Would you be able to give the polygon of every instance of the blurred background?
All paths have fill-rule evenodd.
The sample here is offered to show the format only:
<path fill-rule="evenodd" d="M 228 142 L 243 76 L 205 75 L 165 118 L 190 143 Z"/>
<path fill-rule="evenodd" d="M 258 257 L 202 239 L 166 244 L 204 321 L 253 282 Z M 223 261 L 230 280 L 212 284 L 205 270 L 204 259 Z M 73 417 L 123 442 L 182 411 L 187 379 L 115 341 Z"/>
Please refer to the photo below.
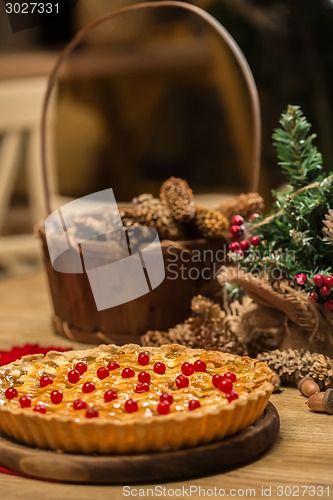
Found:
<path fill-rule="evenodd" d="M 119 202 L 125 202 L 144 191 L 157 195 L 162 181 L 172 175 L 186 178 L 200 200 L 212 206 L 218 205 L 223 197 L 248 191 L 250 186 L 252 139 L 250 105 L 244 79 L 230 51 L 207 24 L 192 14 L 179 9 L 166 8 L 139 12 L 107 22 L 90 33 L 64 66 L 59 76 L 55 95 L 50 107 L 48 131 L 49 160 L 53 193 L 52 204 L 57 207 L 69 199 L 112 187 Z M 318 135 L 317 146 L 323 154 L 326 168 L 331 169 L 333 128 L 332 113 L 333 71 L 332 39 L 333 0 L 196 0 L 191 3 L 203 8 L 219 20 L 235 39 L 243 52 L 253 73 L 259 93 L 262 117 L 262 153 L 259 192 L 264 196 L 267 209 L 271 202 L 271 190 L 283 183 L 270 137 L 288 103 L 300 105 Z M 48 76 L 60 51 L 78 30 L 111 9 L 139 2 L 124 0 L 81 0 L 73 9 L 63 14 L 48 15 L 42 25 L 13 33 L 2 2 L 0 6 L 0 190 L 0 273 L 21 272 L 36 262 L 36 242 L 30 235 L 36 222 L 46 216 L 40 170 L 40 126 L 41 105 Z"/>

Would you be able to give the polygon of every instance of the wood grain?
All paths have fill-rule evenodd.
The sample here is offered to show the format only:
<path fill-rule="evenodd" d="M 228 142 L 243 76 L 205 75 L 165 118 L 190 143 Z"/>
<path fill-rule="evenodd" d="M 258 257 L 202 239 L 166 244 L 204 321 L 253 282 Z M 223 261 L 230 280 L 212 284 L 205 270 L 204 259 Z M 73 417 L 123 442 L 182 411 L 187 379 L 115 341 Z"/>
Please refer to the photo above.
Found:
<path fill-rule="evenodd" d="M 305 398 L 295 389 L 286 388 L 281 393 L 272 395 L 271 400 L 278 410 L 281 421 L 281 428 L 279 436 L 270 450 L 258 460 L 237 469 L 221 474 L 190 480 L 163 484 L 167 488 L 191 487 L 212 488 L 224 488 L 227 492 L 232 488 L 254 489 L 256 494 L 251 497 L 262 498 L 262 487 L 267 488 L 272 487 L 270 498 L 287 498 L 287 495 L 278 496 L 277 486 L 306 486 L 321 485 L 330 487 L 330 496 L 325 495 L 321 498 L 333 498 L 333 448 L 331 444 L 333 433 L 333 419 L 332 415 L 312 413 L 308 410 Z M 54 335 L 49 322 L 51 311 L 46 281 L 43 273 L 39 274 L 0 282 L 0 349 L 6 349 L 15 344 L 21 345 L 25 342 L 39 342 L 44 345 L 56 344 L 64 346 L 72 345 L 76 349 L 84 344 L 75 343 Z M 124 500 L 123 486 L 74 485 L 49 483 L 12 476 L 0 475 L 0 498 L 6 500 L 20 500 L 23 495 L 25 500 L 34 500 L 41 497 L 46 500 L 58 500 L 64 498 L 68 500 Z M 202 492 L 192 493 L 191 499 L 198 500 L 204 498 Z M 139 488 L 154 487 L 157 483 Z M 151 492 L 146 498 L 154 498 Z"/>

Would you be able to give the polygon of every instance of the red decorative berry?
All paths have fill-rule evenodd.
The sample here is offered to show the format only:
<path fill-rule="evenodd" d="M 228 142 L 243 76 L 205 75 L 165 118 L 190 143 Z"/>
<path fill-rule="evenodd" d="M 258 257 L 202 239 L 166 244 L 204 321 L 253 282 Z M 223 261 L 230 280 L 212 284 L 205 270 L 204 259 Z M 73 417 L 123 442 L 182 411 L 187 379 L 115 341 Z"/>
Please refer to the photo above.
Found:
<path fill-rule="evenodd" d="M 139 393 L 148 392 L 149 390 L 149 384 L 145 382 L 140 382 L 136 385 L 135 392 Z"/>
<path fill-rule="evenodd" d="M 25 395 L 20 397 L 19 401 L 21 408 L 31 407 L 31 398 L 28 396 Z"/>
<path fill-rule="evenodd" d="M 128 413 L 132 413 L 138 411 L 138 403 L 134 400 L 132 399 L 128 399 L 125 403 L 124 407 L 126 412 Z"/>
<path fill-rule="evenodd" d="M 232 238 L 236 240 L 237 239 L 243 234 L 243 226 L 233 225 L 231 226 L 230 227 L 230 231 Z"/>
<path fill-rule="evenodd" d="M 184 362 L 181 367 L 181 370 L 184 375 L 189 376 L 193 374 L 194 372 L 194 366 L 193 364 L 188 362 Z"/>
<path fill-rule="evenodd" d="M 318 301 L 318 294 L 315 292 L 310 292 L 308 295 L 308 299 L 309 301 L 314 303 Z"/>
<path fill-rule="evenodd" d="M 80 399 L 77 399 L 73 401 L 73 409 L 76 410 L 82 410 L 87 408 L 87 404 L 84 400 Z"/>
<path fill-rule="evenodd" d="M 246 251 L 248 250 L 250 245 L 248 240 L 241 240 L 239 243 L 241 250 Z"/>
<path fill-rule="evenodd" d="M 135 371 L 131 368 L 129 367 L 123 369 L 121 374 L 122 376 L 122 378 L 130 378 L 134 376 L 135 375 Z"/>
<path fill-rule="evenodd" d="M 18 396 L 18 392 L 16 388 L 14 387 L 9 387 L 5 392 L 5 397 L 9 400 L 11 400 L 17 397 Z"/>
<path fill-rule="evenodd" d="M 251 236 L 249 241 L 251 245 L 256 246 L 258 246 L 261 242 L 261 238 L 258 236 Z"/>
<path fill-rule="evenodd" d="M 78 362 L 74 367 L 74 369 L 78 371 L 80 375 L 82 375 L 87 371 L 88 367 L 86 363 L 82 362 Z"/>
<path fill-rule="evenodd" d="M 110 402 L 116 399 L 117 399 L 117 392 L 113 390 L 109 390 L 105 392 L 104 397 L 104 401 L 106 402 Z"/>
<path fill-rule="evenodd" d="M 316 285 L 320 287 L 321 286 L 324 284 L 324 276 L 321 274 L 316 274 L 313 279 L 313 280 L 315 284 Z"/>
<path fill-rule="evenodd" d="M 176 385 L 178 389 L 181 389 L 189 386 L 189 380 L 185 375 L 181 374 L 182 375 L 177 376 L 175 380 Z"/>
<path fill-rule="evenodd" d="M 149 384 L 151 379 L 149 372 L 145 371 L 143 371 L 138 374 L 138 381 L 140 382 L 144 382 Z"/>
<path fill-rule="evenodd" d="M 49 376 L 42 376 L 40 379 L 40 387 L 44 388 L 45 387 L 52 384 L 53 383 L 53 379 Z"/>
<path fill-rule="evenodd" d="M 167 393 L 162 393 L 160 397 L 160 402 L 166 403 L 170 405 L 173 403 L 173 396 L 171 394 Z"/>
<path fill-rule="evenodd" d="M 219 383 L 218 388 L 221 392 L 227 393 L 230 393 L 233 388 L 233 385 L 231 381 L 227 379 L 224 379 Z"/>
<path fill-rule="evenodd" d="M 325 300 L 324 307 L 325 309 L 330 311 L 333 310 L 333 300 L 327 300 L 326 302 Z"/>
<path fill-rule="evenodd" d="M 201 405 L 199 401 L 200 400 L 194 399 L 193 399 L 189 401 L 188 405 L 188 409 L 191 411 L 196 409 L 200 407 Z"/>
<path fill-rule="evenodd" d="M 235 251 L 239 250 L 240 246 L 240 244 L 238 242 L 234 241 L 229 244 L 229 249 L 231 252 L 235 252 Z"/>
<path fill-rule="evenodd" d="M 149 364 L 150 360 L 150 358 L 148 354 L 144 352 L 143 352 L 138 355 L 138 362 L 141 366 L 145 366 L 145 365 Z"/>
<path fill-rule="evenodd" d="M 232 383 L 236 381 L 237 377 L 235 373 L 233 372 L 226 372 L 223 376 L 224 379 L 227 379 L 231 381 Z"/>
<path fill-rule="evenodd" d="M 235 253 L 241 257 L 243 256 L 243 250 L 239 249 L 240 250 L 236 250 Z"/>
<path fill-rule="evenodd" d="M 67 377 L 69 382 L 75 384 L 73 383 L 77 383 L 80 379 L 80 373 L 76 370 L 70 370 L 68 373 Z"/>
<path fill-rule="evenodd" d="M 169 413 L 170 411 L 170 404 L 167 402 L 160 402 L 157 406 L 157 412 L 164 415 Z"/>
<path fill-rule="evenodd" d="M 228 402 L 230 402 L 239 398 L 239 397 L 238 393 L 234 390 L 231 390 L 230 392 L 226 394 L 226 399 L 227 397 Z"/>
<path fill-rule="evenodd" d="M 324 285 L 331 288 L 333 287 L 333 276 L 329 275 L 324 278 Z"/>
<path fill-rule="evenodd" d="M 87 417 L 85 418 L 95 418 L 99 417 L 99 413 L 97 409 L 93 408 L 89 408 L 86 412 L 85 416 Z"/>
<path fill-rule="evenodd" d="M 205 372 L 207 367 L 206 363 L 203 361 L 199 359 L 195 361 L 193 366 L 194 366 L 195 373 L 196 372 Z"/>
<path fill-rule="evenodd" d="M 212 378 L 212 384 L 216 387 L 218 387 L 219 383 L 223 380 L 223 376 L 220 374 L 215 374 Z"/>
<path fill-rule="evenodd" d="M 166 372 L 166 365 L 165 367 L 164 363 L 158 362 L 154 364 L 154 368 L 153 368 L 155 373 L 162 375 Z"/>
<path fill-rule="evenodd" d="M 296 282 L 300 285 L 304 285 L 307 281 L 307 277 L 305 273 L 300 273 L 295 276 Z"/>
<path fill-rule="evenodd" d="M 241 226 L 243 224 L 244 220 L 245 219 L 241 216 L 239 215 L 235 215 L 234 216 L 233 215 L 231 219 L 231 223 L 232 225 Z"/>
<path fill-rule="evenodd" d="M 250 222 L 252 222 L 260 217 L 261 216 L 257 213 L 253 213 L 249 215 L 248 220 Z"/>
<path fill-rule="evenodd" d="M 105 367 L 100 367 L 97 371 L 97 377 L 101 380 L 102 380 L 109 376 L 109 370 Z"/>
<path fill-rule="evenodd" d="M 50 397 L 53 404 L 60 404 L 62 402 L 63 398 L 63 394 L 62 392 L 58 390 L 55 390 L 51 392 Z"/>
<path fill-rule="evenodd" d="M 326 296 L 330 295 L 331 291 L 331 288 L 328 287 L 324 285 L 320 288 L 320 293 L 322 296 Z"/>
<path fill-rule="evenodd" d="M 42 413 L 40 414 L 45 414 L 46 412 L 46 408 L 44 404 L 43 403 L 39 403 L 34 407 L 34 411 L 37 412 Z"/>
<path fill-rule="evenodd" d="M 95 389 L 95 384 L 89 381 L 87 382 L 85 382 L 82 387 L 82 392 L 85 393 L 89 393 L 94 391 Z"/>
<path fill-rule="evenodd" d="M 112 371 L 116 369 L 120 368 L 120 367 L 119 363 L 111 361 L 111 362 L 108 363 L 107 368 L 110 371 Z"/>

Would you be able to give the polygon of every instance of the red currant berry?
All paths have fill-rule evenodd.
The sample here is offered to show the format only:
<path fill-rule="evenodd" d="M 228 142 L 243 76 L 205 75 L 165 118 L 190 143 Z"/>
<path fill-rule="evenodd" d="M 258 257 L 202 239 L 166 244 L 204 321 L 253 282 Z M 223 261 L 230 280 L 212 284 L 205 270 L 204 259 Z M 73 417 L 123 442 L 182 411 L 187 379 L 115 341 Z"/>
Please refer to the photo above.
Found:
<path fill-rule="evenodd" d="M 138 381 L 140 382 L 144 382 L 149 384 L 151 379 L 149 372 L 145 371 L 143 371 L 138 374 Z"/>
<path fill-rule="evenodd" d="M 248 250 L 250 245 L 248 240 L 241 240 L 239 243 L 241 250 L 246 251 Z"/>
<path fill-rule="evenodd" d="M 134 400 L 132 399 L 128 399 L 125 403 L 124 407 L 126 412 L 128 413 L 132 413 L 138 411 L 138 403 Z"/>
<path fill-rule="evenodd" d="M 241 216 L 239 215 L 235 215 L 233 216 L 232 216 L 231 220 L 231 224 L 234 225 L 239 226 L 243 224 L 244 220 L 245 219 Z"/>
<path fill-rule="evenodd" d="M 304 285 L 307 281 L 307 277 L 305 273 L 300 273 L 295 276 L 296 282 L 300 285 Z"/>
<path fill-rule="evenodd" d="M 49 376 L 42 376 L 40 379 L 40 387 L 44 388 L 45 387 L 52 384 L 53 383 L 53 379 Z"/>
<path fill-rule="evenodd" d="M 333 300 L 328 300 L 324 303 L 324 307 L 325 309 L 330 311 L 333 310 Z"/>
<path fill-rule="evenodd" d="M 189 386 L 189 380 L 185 375 L 181 374 L 182 375 L 177 376 L 175 380 L 176 385 L 178 389 L 180 389 L 185 388 Z"/>
<path fill-rule="evenodd" d="M 320 287 L 321 286 L 324 284 L 324 276 L 321 274 L 316 274 L 313 279 L 313 280 L 315 284 L 316 285 Z"/>
<path fill-rule="evenodd" d="M 155 362 L 154 369 L 153 367 L 155 373 L 162 375 L 166 372 L 166 365 L 165 367 L 164 363 L 158 362 L 156 364 Z"/>
<path fill-rule="evenodd" d="M 5 397 L 9 400 L 11 400 L 17 397 L 18 396 L 18 392 L 16 388 L 14 387 L 9 387 L 5 392 Z"/>
<path fill-rule="evenodd" d="M 200 407 L 201 405 L 199 401 L 200 400 L 194 399 L 193 399 L 189 401 L 188 405 L 188 409 L 191 411 L 196 409 Z"/>
<path fill-rule="evenodd" d="M 170 404 L 166 402 L 160 402 L 157 406 L 157 412 L 164 415 L 169 413 L 170 411 Z"/>
<path fill-rule="evenodd" d="M 62 402 L 63 398 L 63 394 L 62 392 L 58 390 L 55 390 L 51 392 L 50 397 L 53 404 L 60 404 Z"/>
<path fill-rule="evenodd" d="M 231 252 L 235 252 L 235 251 L 239 250 L 240 246 L 238 242 L 234 241 L 229 244 L 229 249 Z"/>
<path fill-rule="evenodd" d="M 113 390 L 109 390 L 105 392 L 104 397 L 104 401 L 106 402 L 110 402 L 116 399 L 117 399 L 117 392 Z"/>
<path fill-rule="evenodd" d="M 308 299 L 309 301 L 314 303 L 318 301 L 318 294 L 315 292 L 310 292 L 308 295 Z"/>
<path fill-rule="evenodd" d="M 223 380 L 223 376 L 220 374 L 215 374 L 212 378 L 212 384 L 216 387 L 218 387 L 219 383 Z"/>
<path fill-rule="evenodd" d="M 97 371 L 97 377 L 101 380 L 102 380 L 109 376 L 109 370 L 105 367 L 100 367 Z"/>
<path fill-rule="evenodd" d="M 124 368 L 122 371 L 122 378 L 130 378 L 134 376 L 135 375 L 135 371 L 132 368 L 128 367 L 129 368 Z"/>
<path fill-rule="evenodd" d="M 82 375 L 87 371 L 88 367 L 86 363 L 82 362 L 78 362 L 74 367 L 75 370 L 79 372 L 80 375 Z"/>
<path fill-rule="evenodd" d="M 236 381 L 237 377 L 235 373 L 233 372 L 226 372 L 223 376 L 224 379 L 227 379 L 231 381 L 232 383 Z"/>
<path fill-rule="evenodd" d="M 119 363 L 111 361 L 111 362 L 108 363 L 107 368 L 110 371 L 112 371 L 116 369 L 120 368 L 120 367 Z"/>
<path fill-rule="evenodd" d="M 73 409 L 76 410 L 82 410 L 87 408 L 87 404 L 84 400 L 80 399 L 77 399 L 73 401 Z"/>
<path fill-rule="evenodd" d="M 329 276 L 331 275 L 324 277 L 324 285 L 331 288 L 333 287 L 333 276 Z"/>
<path fill-rule="evenodd" d="M 322 296 L 326 296 L 330 295 L 331 291 L 331 288 L 328 287 L 324 285 L 320 288 L 320 293 Z"/>
<path fill-rule="evenodd" d="M 193 374 L 194 372 L 194 366 L 193 364 L 188 362 L 184 362 L 181 367 L 181 370 L 184 375 L 189 376 Z"/>
<path fill-rule="evenodd" d="M 99 413 L 97 409 L 93 408 L 89 408 L 86 412 L 85 416 L 87 417 L 85 418 L 95 418 L 99 417 Z"/>
<path fill-rule="evenodd" d="M 159 399 L 160 399 L 160 402 L 166 403 L 170 405 L 173 403 L 173 396 L 171 394 L 167 393 L 162 393 Z"/>
<path fill-rule="evenodd" d="M 149 390 L 149 384 L 145 382 L 140 382 L 136 385 L 135 392 L 139 393 L 148 392 Z"/>
<path fill-rule="evenodd" d="M 148 354 L 144 352 L 143 352 L 138 355 L 138 362 L 141 366 L 145 366 L 145 365 L 149 364 L 150 360 L 150 358 Z"/>
<path fill-rule="evenodd" d="M 43 403 L 39 403 L 34 407 L 34 411 L 37 412 L 42 413 L 40 414 L 45 414 L 46 412 L 46 408 L 44 404 Z"/>
<path fill-rule="evenodd" d="M 251 245 L 256 246 L 258 246 L 261 242 L 261 238 L 258 236 L 252 236 L 249 241 Z"/>
<path fill-rule="evenodd" d="M 221 392 L 228 393 L 233 389 L 233 385 L 231 381 L 227 379 L 224 379 L 219 383 L 218 388 Z"/>
<path fill-rule="evenodd" d="M 29 396 L 25 396 L 25 395 L 20 397 L 19 401 L 21 408 L 31 407 L 31 398 Z"/>
<path fill-rule="evenodd" d="M 232 236 L 234 239 L 238 239 L 243 232 L 243 230 L 242 226 L 235 225 L 231 225 L 233 226 L 230 226 L 230 232 Z"/>
<path fill-rule="evenodd" d="M 227 397 L 228 402 L 230 402 L 239 398 L 239 397 L 238 393 L 234 390 L 231 390 L 230 392 L 226 394 L 226 399 Z"/>
<path fill-rule="evenodd" d="M 69 382 L 75 384 L 73 383 L 77 383 L 80 379 L 80 373 L 76 370 L 70 370 L 68 373 L 67 377 Z"/>
<path fill-rule="evenodd" d="M 85 382 L 82 387 L 82 392 L 85 393 L 89 393 L 94 391 L 95 390 L 95 386 L 92 382 L 88 381 L 89 382 Z"/>
<path fill-rule="evenodd" d="M 206 363 L 203 361 L 199 359 L 195 361 L 193 366 L 194 366 L 195 373 L 196 372 L 205 372 L 207 367 Z"/>

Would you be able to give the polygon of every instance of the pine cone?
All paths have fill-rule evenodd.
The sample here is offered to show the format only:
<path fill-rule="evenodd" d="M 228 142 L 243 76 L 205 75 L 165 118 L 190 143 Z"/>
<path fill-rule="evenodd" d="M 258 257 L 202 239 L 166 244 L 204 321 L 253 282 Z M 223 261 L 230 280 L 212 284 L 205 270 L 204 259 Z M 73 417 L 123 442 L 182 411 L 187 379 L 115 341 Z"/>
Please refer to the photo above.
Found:
<path fill-rule="evenodd" d="M 193 192 L 186 181 L 180 178 L 171 177 L 163 183 L 160 192 L 160 197 L 163 203 L 168 206 L 175 220 L 184 223 L 188 223 L 194 218 L 195 210 Z"/>
<path fill-rule="evenodd" d="M 243 216 L 241 217 L 247 218 L 250 214 L 255 213 L 262 213 L 264 209 L 264 201 L 262 197 L 257 193 L 248 193 L 242 194 L 231 200 L 225 202 L 220 205 L 218 209 L 229 221 L 232 216 L 237 214 Z"/>
<path fill-rule="evenodd" d="M 197 237 L 208 238 L 221 238 L 225 237 L 225 232 L 229 227 L 229 223 L 226 217 L 217 210 L 203 207 L 198 207 L 197 205 L 196 209 L 195 216 L 192 222 L 195 233 Z"/>
<path fill-rule="evenodd" d="M 132 218 L 141 225 L 145 225 L 156 229 L 161 239 L 165 239 L 178 240 L 183 238 L 183 232 L 181 226 L 172 217 L 170 210 L 158 198 L 154 198 L 153 195 L 145 193 L 134 199 L 133 200 Z"/>
<path fill-rule="evenodd" d="M 266 362 L 270 368 L 280 376 L 282 385 L 297 386 L 299 381 L 305 376 L 309 376 L 314 379 L 322 391 L 333 386 L 333 359 L 318 353 L 310 353 L 309 351 L 288 349 L 289 350 L 281 350 L 277 349 L 272 351 L 262 353 L 257 356 L 258 360 Z"/>
<path fill-rule="evenodd" d="M 328 214 L 325 215 L 325 220 L 323 220 L 323 224 L 326 226 L 323 228 L 323 232 L 327 239 L 330 240 L 331 243 L 333 243 L 333 209 L 330 209 L 328 213 Z"/>

